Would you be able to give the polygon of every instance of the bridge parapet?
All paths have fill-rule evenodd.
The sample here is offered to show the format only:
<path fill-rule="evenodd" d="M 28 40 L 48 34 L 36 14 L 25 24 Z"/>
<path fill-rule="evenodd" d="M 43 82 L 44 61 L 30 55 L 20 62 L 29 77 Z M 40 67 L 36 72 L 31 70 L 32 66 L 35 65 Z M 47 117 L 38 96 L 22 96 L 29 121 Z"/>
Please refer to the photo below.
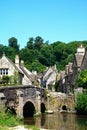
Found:
<path fill-rule="evenodd" d="M 5 101 L 5 103 L 4 101 L 6 107 L 10 107 L 11 109 L 11 107 L 15 109 L 16 109 L 16 113 L 20 116 L 23 116 L 23 108 L 26 103 L 27 102 L 31 102 L 34 106 L 37 112 L 38 110 L 40 113 L 41 107 L 41 102 L 44 102 L 45 104 L 45 90 L 42 88 L 37 87 L 33 86 L 10 86 L 12 87 L 7 86 L 5 87 L 1 87 L 0 89 L 0 93 L 3 93 Z"/>

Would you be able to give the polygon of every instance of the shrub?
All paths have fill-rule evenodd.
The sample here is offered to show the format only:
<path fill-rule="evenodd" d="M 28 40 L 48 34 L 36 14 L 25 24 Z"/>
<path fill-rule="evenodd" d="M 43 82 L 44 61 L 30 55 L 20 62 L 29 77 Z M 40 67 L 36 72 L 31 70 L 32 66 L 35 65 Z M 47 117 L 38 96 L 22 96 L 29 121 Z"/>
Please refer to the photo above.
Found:
<path fill-rule="evenodd" d="M 83 114 L 87 115 L 87 94 L 85 93 L 79 93 L 77 96 L 76 100 L 76 104 L 75 109 L 76 107 L 77 114 Z"/>

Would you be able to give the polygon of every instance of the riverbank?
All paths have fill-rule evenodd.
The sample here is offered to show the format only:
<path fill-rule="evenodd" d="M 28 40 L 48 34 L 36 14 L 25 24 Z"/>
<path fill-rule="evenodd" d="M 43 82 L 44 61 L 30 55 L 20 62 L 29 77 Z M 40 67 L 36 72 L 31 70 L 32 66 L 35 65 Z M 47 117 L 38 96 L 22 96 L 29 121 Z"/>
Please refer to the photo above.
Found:
<path fill-rule="evenodd" d="M 4 127 L 1 128 L 0 126 L 0 130 L 47 130 L 45 129 L 32 127 L 33 128 L 27 128 L 23 126 L 25 125 L 17 125 L 19 126 L 11 127 L 6 127 L 2 128 Z"/>
<path fill-rule="evenodd" d="M 44 129 L 40 129 L 33 126 L 32 126 L 29 128 L 23 125 L 19 125 L 14 127 L 0 126 L 0 130 L 46 130 Z"/>

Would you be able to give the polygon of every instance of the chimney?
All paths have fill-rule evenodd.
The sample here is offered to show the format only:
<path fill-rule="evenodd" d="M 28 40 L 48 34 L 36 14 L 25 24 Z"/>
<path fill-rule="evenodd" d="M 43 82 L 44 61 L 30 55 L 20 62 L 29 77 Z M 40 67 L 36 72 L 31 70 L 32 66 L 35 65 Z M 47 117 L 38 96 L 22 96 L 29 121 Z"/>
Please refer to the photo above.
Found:
<path fill-rule="evenodd" d="M 19 56 L 17 54 L 15 57 L 15 64 L 18 68 L 19 66 Z"/>
<path fill-rule="evenodd" d="M 22 67 L 24 67 L 24 61 L 22 59 L 20 65 Z"/>
<path fill-rule="evenodd" d="M 66 75 L 69 73 L 69 65 L 66 65 L 65 71 Z"/>
<path fill-rule="evenodd" d="M 77 53 L 81 55 L 84 55 L 85 53 L 85 49 L 82 44 L 77 48 Z"/>
<path fill-rule="evenodd" d="M 69 62 L 69 73 L 72 73 L 73 71 L 72 67 L 73 63 Z"/>

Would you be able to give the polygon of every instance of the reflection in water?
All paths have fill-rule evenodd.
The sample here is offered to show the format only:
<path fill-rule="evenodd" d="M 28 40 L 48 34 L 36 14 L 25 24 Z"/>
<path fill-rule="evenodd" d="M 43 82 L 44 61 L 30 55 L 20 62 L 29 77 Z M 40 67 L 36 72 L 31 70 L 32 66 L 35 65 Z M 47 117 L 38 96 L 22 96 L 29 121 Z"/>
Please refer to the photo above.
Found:
<path fill-rule="evenodd" d="M 33 117 L 29 117 L 31 118 L 25 118 L 24 121 L 24 125 L 35 125 L 35 118 Z"/>
<path fill-rule="evenodd" d="M 87 116 L 78 116 L 74 114 L 60 113 L 55 113 L 53 114 L 42 114 L 41 116 L 33 118 L 29 118 L 26 120 L 25 118 L 24 123 L 25 124 L 30 125 L 34 125 L 39 128 L 42 128 L 50 130 L 87 130 Z"/>
<path fill-rule="evenodd" d="M 79 129 L 80 130 L 87 130 L 87 116 L 78 115 L 76 118 L 76 121 L 78 125 Z"/>
<path fill-rule="evenodd" d="M 63 121 L 64 122 L 68 121 L 67 120 L 67 113 L 60 113 L 64 115 L 62 115 Z"/>
<path fill-rule="evenodd" d="M 41 126 L 44 126 L 46 118 L 46 116 L 47 115 L 43 114 L 41 116 Z"/>

